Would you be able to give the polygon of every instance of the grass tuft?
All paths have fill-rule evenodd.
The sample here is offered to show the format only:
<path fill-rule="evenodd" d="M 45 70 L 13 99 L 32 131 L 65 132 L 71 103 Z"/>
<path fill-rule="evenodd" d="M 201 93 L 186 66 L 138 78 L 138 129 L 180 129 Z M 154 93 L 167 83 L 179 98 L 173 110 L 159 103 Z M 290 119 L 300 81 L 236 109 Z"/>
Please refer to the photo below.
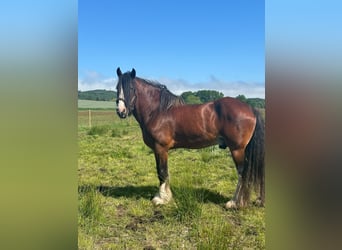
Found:
<path fill-rule="evenodd" d="M 173 186 L 172 191 L 173 189 L 174 199 L 176 206 L 173 212 L 178 221 L 183 222 L 187 222 L 192 220 L 196 220 L 200 218 L 202 213 L 202 207 L 205 196 L 203 189 L 196 189 L 196 183 L 193 178 L 192 179 L 189 173 L 185 173 L 183 177 L 178 180 L 177 182 L 172 184 Z"/>
<path fill-rule="evenodd" d="M 130 132 L 126 129 L 123 129 L 122 131 L 122 135 L 128 135 L 129 133 Z"/>
<path fill-rule="evenodd" d="M 200 152 L 201 160 L 205 163 L 211 162 L 210 161 L 218 156 L 218 151 L 220 150 L 216 147 L 218 146 L 211 146 L 206 148 L 200 149 Z"/>
<path fill-rule="evenodd" d="M 242 248 L 242 245 L 239 245 L 239 240 L 236 236 L 235 230 L 232 225 L 223 220 L 217 220 L 216 223 L 212 223 L 202 224 L 201 225 L 198 230 L 198 244 L 197 249 L 201 250 L 208 249 L 222 250 L 231 249 L 238 249 Z"/>
<path fill-rule="evenodd" d="M 109 130 L 109 126 L 105 125 L 98 125 L 100 126 L 95 126 L 91 127 L 87 133 L 89 135 L 102 135 L 106 134 Z"/>
<path fill-rule="evenodd" d="M 95 224 L 101 220 L 102 214 L 103 210 L 100 198 L 101 198 L 99 193 L 98 192 L 95 187 L 89 186 L 84 188 L 82 189 L 84 190 L 79 191 L 79 214 L 81 218 L 83 221 L 91 224 Z"/>
<path fill-rule="evenodd" d="M 111 130 L 111 137 L 121 137 L 121 134 L 118 128 L 115 128 Z"/>
<path fill-rule="evenodd" d="M 201 153 L 201 160 L 206 163 L 210 161 L 213 157 L 211 153 L 209 152 L 204 151 L 202 152 Z"/>

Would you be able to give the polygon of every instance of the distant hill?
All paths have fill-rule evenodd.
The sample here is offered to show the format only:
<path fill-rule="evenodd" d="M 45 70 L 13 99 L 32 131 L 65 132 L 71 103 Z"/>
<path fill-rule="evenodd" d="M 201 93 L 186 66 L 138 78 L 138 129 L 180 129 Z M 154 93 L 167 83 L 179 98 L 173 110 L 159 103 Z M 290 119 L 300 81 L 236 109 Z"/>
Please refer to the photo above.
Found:
<path fill-rule="evenodd" d="M 112 101 L 116 99 L 116 95 L 117 95 L 115 91 L 105 90 L 92 90 L 88 91 L 78 91 L 78 99 L 82 100 L 86 100 L 103 101 Z"/>

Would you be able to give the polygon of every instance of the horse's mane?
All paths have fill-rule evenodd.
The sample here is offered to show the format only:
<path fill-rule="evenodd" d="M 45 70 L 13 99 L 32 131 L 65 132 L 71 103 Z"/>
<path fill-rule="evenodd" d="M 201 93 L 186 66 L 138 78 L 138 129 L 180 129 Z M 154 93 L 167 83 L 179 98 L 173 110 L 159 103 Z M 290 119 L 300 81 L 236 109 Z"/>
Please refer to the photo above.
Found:
<path fill-rule="evenodd" d="M 186 104 L 181 96 L 178 96 L 170 92 L 165 85 L 159 83 L 159 82 L 147 80 L 145 79 L 141 79 L 144 83 L 159 89 L 160 91 L 160 108 L 159 106 L 160 111 L 166 111 L 170 109 L 171 107 L 176 106 L 180 106 Z"/>

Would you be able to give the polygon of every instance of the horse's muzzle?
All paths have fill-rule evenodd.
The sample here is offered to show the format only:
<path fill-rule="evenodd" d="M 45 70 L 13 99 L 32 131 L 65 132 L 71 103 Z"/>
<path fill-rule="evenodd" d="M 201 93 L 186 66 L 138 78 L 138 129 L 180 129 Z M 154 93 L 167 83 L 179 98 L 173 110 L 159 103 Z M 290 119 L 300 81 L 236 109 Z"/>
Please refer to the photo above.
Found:
<path fill-rule="evenodd" d="M 125 112 L 120 112 L 117 108 L 117 115 L 122 119 L 126 118 L 127 117 L 127 113 L 124 111 Z"/>
<path fill-rule="evenodd" d="M 125 100 L 121 98 L 118 98 L 117 101 L 117 106 L 116 111 L 119 117 L 123 119 L 127 117 L 128 115 L 128 111 L 126 105 Z"/>

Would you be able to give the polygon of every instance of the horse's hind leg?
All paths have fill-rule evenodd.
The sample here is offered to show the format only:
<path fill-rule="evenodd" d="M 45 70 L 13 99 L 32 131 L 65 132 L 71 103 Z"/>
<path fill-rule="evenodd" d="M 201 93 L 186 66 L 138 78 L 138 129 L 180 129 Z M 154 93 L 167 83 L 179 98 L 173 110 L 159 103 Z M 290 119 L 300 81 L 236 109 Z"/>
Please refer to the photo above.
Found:
<path fill-rule="evenodd" d="M 241 176 L 239 175 L 238 183 L 236 189 L 235 193 L 232 199 L 225 204 L 225 207 L 228 209 L 237 208 L 238 206 L 238 202 L 237 202 L 239 195 L 241 191 Z"/>
<path fill-rule="evenodd" d="M 168 167 L 167 163 L 168 155 L 168 151 L 160 147 L 156 147 L 155 152 L 155 157 L 158 176 L 160 183 L 159 191 L 152 200 L 152 202 L 156 205 L 160 205 L 168 203 L 171 199 L 172 197 L 172 193 L 170 189 L 169 180 Z"/>
<path fill-rule="evenodd" d="M 260 206 L 264 206 L 265 202 L 265 180 L 263 180 L 265 179 L 261 180 L 260 184 L 260 188 L 259 192 L 260 196 L 258 197 L 256 201 L 256 205 Z"/>
<path fill-rule="evenodd" d="M 242 174 L 244 166 L 244 160 L 245 156 L 244 149 L 239 149 L 237 150 L 231 150 L 232 156 L 236 166 L 238 174 L 238 182 L 235 193 L 232 199 L 225 204 L 225 207 L 228 209 L 242 207 L 246 205 L 248 197 L 245 197 L 246 189 L 245 185 L 245 181 L 242 177 Z"/>

